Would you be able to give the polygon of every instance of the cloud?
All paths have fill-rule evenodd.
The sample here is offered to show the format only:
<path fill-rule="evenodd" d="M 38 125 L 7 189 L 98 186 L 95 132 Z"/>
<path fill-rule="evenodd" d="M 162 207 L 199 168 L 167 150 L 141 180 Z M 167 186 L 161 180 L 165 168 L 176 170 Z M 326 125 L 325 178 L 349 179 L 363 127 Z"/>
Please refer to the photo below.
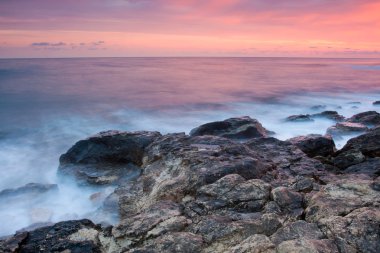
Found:
<path fill-rule="evenodd" d="M 43 42 L 35 42 L 31 44 L 31 46 L 40 47 L 59 47 L 66 46 L 66 43 L 62 42 L 55 43 Z"/>

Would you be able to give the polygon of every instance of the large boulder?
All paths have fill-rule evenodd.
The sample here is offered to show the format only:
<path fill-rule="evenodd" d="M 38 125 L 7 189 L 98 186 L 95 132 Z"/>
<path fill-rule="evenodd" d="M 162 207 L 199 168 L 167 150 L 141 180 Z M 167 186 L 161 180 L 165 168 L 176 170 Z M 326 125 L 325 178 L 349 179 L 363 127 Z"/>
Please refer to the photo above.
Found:
<path fill-rule="evenodd" d="M 295 137 L 288 140 L 289 141 L 294 145 L 298 147 L 299 148 L 310 157 L 321 156 L 328 156 L 332 155 L 335 151 L 335 144 L 331 136 L 325 136 L 314 134 L 309 134 L 311 135 L 301 136 Z"/>
<path fill-rule="evenodd" d="M 339 114 L 338 112 L 334 111 L 323 111 L 323 112 L 311 115 L 313 119 L 314 118 L 323 118 L 332 120 L 337 122 L 341 122 L 341 121 L 345 120 L 345 117 Z"/>
<path fill-rule="evenodd" d="M 23 232 L 16 235 L 3 241 L 0 241 L 0 246 L 1 252 L 9 252 L 32 253 L 39 252 L 43 253 L 58 252 L 66 252 L 79 253 L 83 252 L 96 253 L 102 253 L 101 246 L 98 239 L 98 234 L 101 229 L 89 220 L 79 220 L 77 221 L 66 221 L 57 223 L 51 226 L 43 227 L 30 232 Z"/>
<path fill-rule="evenodd" d="M 260 122 L 247 116 L 243 117 L 227 119 L 223 121 L 218 121 L 204 124 L 190 131 L 190 136 L 197 136 L 210 135 L 219 136 L 227 138 L 241 140 L 260 137 L 265 137 L 272 132 L 267 130 L 262 126 Z"/>
<path fill-rule="evenodd" d="M 349 152 L 355 150 L 355 151 L 359 151 L 364 155 L 368 157 L 380 157 L 380 127 L 375 128 L 370 130 L 366 133 L 357 137 L 350 139 L 344 147 L 336 153 L 339 154 Z"/>
<path fill-rule="evenodd" d="M 368 130 L 368 127 L 363 124 L 359 123 L 345 122 L 340 122 L 335 125 L 328 128 L 326 132 L 326 134 L 330 135 L 334 137 L 338 138 L 342 136 L 347 135 L 362 133 Z"/>
<path fill-rule="evenodd" d="M 141 166 L 143 162 L 144 151 L 147 146 L 161 135 L 157 132 L 130 132 L 109 131 L 103 132 L 78 142 L 64 154 L 60 158 L 59 173 L 73 176 L 82 181 L 92 184 L 108 184 L 117 183 L 126 178 L 134 176 L 140 172 L 139 166 Z"/>
<path fill-rule="evenodd" d="M 375 126 L 380 125 L 380 115 L 378 112 L 374 111 L 369 111 L 361 113 L 360 113 L 353 116 L 346 120 L 348 122 L 360 123 L 368 126 Z"/>

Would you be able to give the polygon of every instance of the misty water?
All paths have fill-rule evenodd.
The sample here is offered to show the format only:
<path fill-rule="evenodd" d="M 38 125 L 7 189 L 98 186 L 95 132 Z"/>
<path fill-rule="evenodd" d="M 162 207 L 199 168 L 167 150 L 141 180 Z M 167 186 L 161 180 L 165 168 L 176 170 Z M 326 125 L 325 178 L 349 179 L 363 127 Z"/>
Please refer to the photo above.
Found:
<path fill-rule="evenodd" d="M 257 119 L 268 129 L 276 132 L 275 137 L 284 140 L 294 136 L 312 133 L 322 134 L 335 122 L 325 119 L 317 119 L 313 122 L 297 123 L 284 122 L 284 118 L 292 114 L 315 113 L 325 110 L 334 110 L 347 117 L 360 112 L 371 110 L 380 111 L 380 107 L 375 107 L 372 102 L 380 99 L 380 60 L 373 59 L 243 58 L 94 58 L 86 59 L 1 59 L 0 65 L 0 190 L 20 187 L 30 183 L 58 184 L 58 191 L 37 199 L 21 199 L 0 204 L 0 236 L 11 234 L 36 222 L 56 221 L 89 217 L 100 206 L 90 200 L 91 194 L 101 191 L 111 193 L 113 188 L 98 188 L 80 187 L 73 182 L 63 181 L 56 174 L 60 155 L 65 152 L 77 141 L 104 130 L 114 129 L 130 131 L 139 130 L 156 130 L 162 133 L 177 132 L 186 132 L 203 123 L 238 116 L 247 115 Z M 336 140 L 338 149 L 352 136 Z M 317 105 L 324 106 L 318 109 L 311 109 Z"/>

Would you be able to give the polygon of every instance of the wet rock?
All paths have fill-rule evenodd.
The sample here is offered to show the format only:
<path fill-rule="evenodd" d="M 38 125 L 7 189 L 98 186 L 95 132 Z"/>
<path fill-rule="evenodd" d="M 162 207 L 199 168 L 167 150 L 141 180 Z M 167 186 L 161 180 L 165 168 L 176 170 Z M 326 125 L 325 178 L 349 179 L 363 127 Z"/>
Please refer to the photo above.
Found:
<path fill-rule="evenodd" d="M 60 165 L 58 171 L 64 175 L 71 175 L 77 178 L 80 182 L 84 182 L 92 184 L 108 184 L 119 183 L 126 178 L 132 178 L 138 176 L 140 171 L 139 166 L 141 166 L 145 148 L 157 138 L 161 135 L 157 132 L 130 132 L 109 131 L 102 132 L 87 139 L 78 142 L 64 154 L 60 158 Z"/>
<path fill-rule="evenodd" d="M 174 253 L 180 252 L 187 253 L 196 253 L 201 252 L 202 248 L 204 244 L 202 237 L 189 232 L 176 232 L 172 233 L 169 233 L 154 240 L 148 242 L 145 246 L 127 251 L 129 253 L 161 253 L 161 252 Z"/>
<path fill-rule="evenodd" d="M 325 136 L 314 134 L 309 134 L 311 135 L 304 136 L 300 136 L 289 139 L 288 141 L 299 148 L 310 157 L 321 156 L 329 156 L 333 154 L 335 150 L 335 144 L 331 136 Z"/>
<path fill-rule="evenodd" d="M 363 174 L 367 175 L 371 178 L 375 178 L 380 176 L 380 158 L 371 158 L 363 162 L 349 167 L 344 170 L 344 173 L 359 174 Z"/>
<path fill-rule="evenodd" d="M 196 136 L 211 135 L 224 137 L 226 138 L 242 140 L 247 139 L 261 137 L 266 137 L 270 132 L 263 127 L 260 122 L 247 116 L 243 117 L 237 118 L 232 118 L 222 121 L 218 121 L 204 124 L 190 131 L 190 136 Z"/>
<path fill-rule="evenodd" d="M 375 128 L 370 130 L 366 133 L 357 137 L 350 139 L 347 143 L 341 150 L 337 152 L 339 154 L 348 152 L 353 150 L 357 150 L 359 151 L 364 155 L 368 157 L 380 157 L 380 127 Z"/>
<path fill-rule="evenodd" d="M 281 228 L 275 233 L 270 237 L 272 242 L 276 245 L 280 244 L 284 241 L 292 240 L 300 238 L 303 239 L 322 239 L 326 236 L 321 232 L 316 224 L 312 223 L 308 223 L 302 220 L 301 220 L 289 224 Z"/>
<path fill-rule="evenodd" d="M 314 118 L 323 118 L 332 120 L 337 122 L 341 122 L 341 121 L 345 120 L 345 117 L 339 114 L 335 111 L 323 111 L 323 112 L 311 115 Z"/>
<path fill-rule="evenodd" d="M 309 109 L 316 110 L 322 110 L 326 108 L 326 105 L 315 105 L 313 106 Z"/>
<path fill-rule="evenodd" d="M 5 253 L 11 253 L 18 252 L 20 245 L 22 245 L 25 241 L 28 235 L 28 233 L 26 232 L 19 232 L 21 233 L 16 233 L 14 236 L 2 239 L 0 237 L 0 252 Z"/>
<path fill-rule="evenodd" d="M 83 252 L 101 252 L 101 248 L 97 238 L 97 234 L 100 229 L 88 220 L 79 220 L 77 221 L 66 221 L 57 223 L 53 226 L 43 227 L 27 233 L 27 237 L 20 244 L 17 250 L 21 253 L 47 252 L 64 252 L 64 251 L 76 253 Z"/>
<path fill-rule="evenodd" d="M 297 240 L 293 240 L 282 242 L 276 249 L 276 253 L 337 253 L 339 252 L 336 246 L 332 240 L 321 240 L 299 239 L 295 239 Z"/>
<path fill-rule="evenodd" d="M 347 152 L 343 152 L 338 154 L 337 156 L 332 159 L 334 166 L 335 166 L 341 169 L 344 169 L 352 165 L 358 164 L 363 162 L 365 160 L 365 156 L 358 150 L 348 150 Z"/>
<path fill-rule="evenodd" d="M 341 216 L 331 216 L 320 220 L 319 225 L 328 238 L 334 240 L 339 248 L 340 252 L 377 252 L 380 248 L 380 211 L 379 207 L 364 207 L 355 210 L 343 217 Z"/>
<path fill-rule="evenodd" d="M 374 100 L 373 105 L 378 106 L 376 105 L 380 105 L 380 101 L 375 101 Z"/>
<path fill-rule="evenodd" d="M 330 127 L 327 129 L 326 134 L 336 137 L 339 137 L 345 135 L 349 135 L 355 133 L 359 133 L 364 132 L 368 130 L 367 126 L 364 125 L 360 123 L 345 122 L 342 122 L 338 123 L 334 126 Z"/>
<path fill-rule="evenodd" d="M 302 114 L 298 115 L 292 115 L 286 118 L 285 120 L 291 122 L 313 122 L 314 120 L 311 115 L 307 114 L 305 115 Z"/>
<path fill-rule="evenodd" d="M 347 118 L 347 122 L 360 123 L 369 126 L 373 126 L 380 125 L 380 114 L 375 111 L 369 111 L 361 113 L 360 113 L 353 116 L 348 119 Z"/>
<path fill-rule="evenodd" d="M 21 201 L 31 201 L 45 196 L 45 194 L 53 193 L 57 191 L 58 191 L 58 186 L 55 184 L 47 184 L 33 183 L 29 183 L 24 186 L 14 189 L 7 189 L 0 191 L 0 203 L 4 201 L 9 203 L 10 201 L 14 202 Z"/>
<path fill-rule="evenodd" d="M 251 236 L 246 239 L 239 244 L 229 249 L 228 252 L 237 253 L 275 253 L 275 246 L 270 240 L 267 236 L 261 234 L 258 234 Z"/>

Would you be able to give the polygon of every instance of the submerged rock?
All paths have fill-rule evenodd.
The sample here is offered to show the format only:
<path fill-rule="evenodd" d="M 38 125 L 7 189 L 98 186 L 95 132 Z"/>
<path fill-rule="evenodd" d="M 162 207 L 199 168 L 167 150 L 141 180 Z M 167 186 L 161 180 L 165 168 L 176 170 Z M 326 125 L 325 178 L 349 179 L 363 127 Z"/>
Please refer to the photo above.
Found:
<path fill-rule="evenodd" d="M 0 203 L 3 202 L 8 202 L 13 201 L 11 202 L 24 201 L 32 201 L 37 198 L 43 197 L 45 194 L 52 193 L 58 191 L 58 186 L 55 184 L 47 184 L 33 183 L 29 183 L 24 186 L 14 189 L 5 189 L 1 191 L 0 192 Z"/>
<path fill-rule="evenodd" d="M 328 156 L 332 155 L 335 151 L 335 144 L 331 136 L 325 136 L 313 134 L 309 134 L 311 135 L 304 136 L 300 136 L 292 138 L 287 141 L 289 141 L 294 145 L 301 149 L 304 152 L 310 157 L 321 156 Z"/>
<path fill-rule="evenodd" d="M 305 115 L 302 114 L 298 115 L 292 115 L 286 118 L 285 120 L 291 122 L 313 122 L 314 120 L 311 115 L 307 114 Z"/>
<path fill-rule="evenodd" d="M 380 101 L 375 101 L 374 100 L 373 105 L 378 106 L 376 105 L 380 105 Z"/>
<path fill-rule="evenodd" d="M 335 111 L 323 111 L 323 112 L 311 115 L 313 119 L 314 118 L 324 118 L 332 120 L 338 122 L 344 121 L 345 119 L 345 117 L 339 114 Z"/>
<path fill-rule="evenodd" d="M 267 130 L 255 119 L 254 119 L 247 116 L 243 117 L 237 118 L 232 118 L 222 121 L 218 121 L 204 124 L 190 131 L 190 136 L 197 136 L 210 135 L 219 136 L 232 139 L 247 139 L 261 137 L 265 137 L 272 132 Z"/>
<path fill-rule="evenodd" d="M 348 119 L 347 118 L 347 122 L 360 123 L 369 126 L 375 126 L 380 125 L 380 114 L 375 111 L 369 111 L 361 113 L 360 113 L 353 116 Z"/>

